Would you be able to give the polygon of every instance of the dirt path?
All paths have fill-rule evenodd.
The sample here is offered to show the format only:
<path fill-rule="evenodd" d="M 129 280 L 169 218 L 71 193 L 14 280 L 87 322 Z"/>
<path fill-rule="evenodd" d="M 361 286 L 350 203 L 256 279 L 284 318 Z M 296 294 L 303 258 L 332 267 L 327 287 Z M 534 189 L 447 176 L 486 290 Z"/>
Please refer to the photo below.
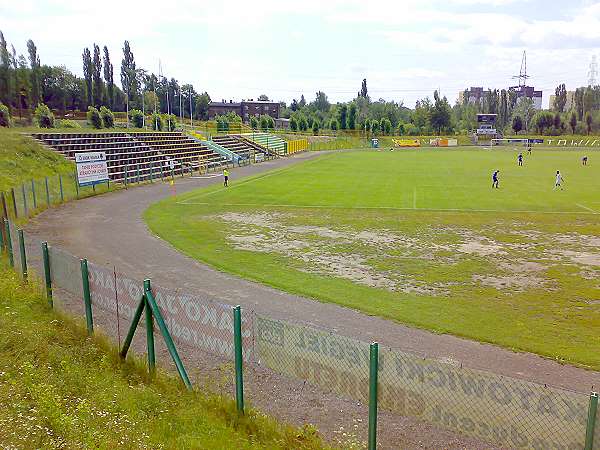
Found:
<path fill-rule="evenodd" d="M 327 304 L 289 294 L 212 269 L 178 252 L 167 243 L 152 235 L 142 219 L 143 212 L 151 204 L 172 194 L 168 184 L 157 183 L 70 203 L 46 211 L 30 222 L 26 229 L 34 238 L 46 240 L 55 246 L 99 264 L 114 265 L 122 272 L 136 279 L 151 278 L 154 283 L 166 287 L 175 287 L 184 291 L 207 295 L 228 304 L 238 304 L 278 319 L 329 329 L 336 333 L 369 342 L 374 340 L 391 347 L 439 359 L 460 361 L 466 367 L 482 369 L 501 374 L 587 393 L 593 386 L 600 386 L 600 373 L 563 365 L 531 354 L 520 353 L 448 335 L 440 335 L 413 328 L 331 304 Z M 242 177 L 289 165 L 315 157 L 318 153 L 305 153 L 291 158 L 272 161 L 232 170 L 232 183 Z M 220 182 L 221 177 L 203 179 L 185 178 L 176 180 L 177 192 L 181 193 Z M 466 440 L 449 446 L 453 448 L 474 447 Z M 436 446 L 431 442 L 422 447 Z"/>

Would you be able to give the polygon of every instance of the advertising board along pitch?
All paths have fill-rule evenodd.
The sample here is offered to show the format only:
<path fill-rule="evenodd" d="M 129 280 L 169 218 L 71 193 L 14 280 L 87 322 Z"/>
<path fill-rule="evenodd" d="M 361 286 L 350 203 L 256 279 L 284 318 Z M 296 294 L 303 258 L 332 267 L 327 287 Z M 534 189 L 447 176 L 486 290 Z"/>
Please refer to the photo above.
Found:
<path fill-rule="evenodd" d="M 75 159 L 77 170 L 77 178 L 79 186 L 88 186 L 108 182 L 109 178 L 105 152 L 83 152 L 75 154 Z"/>

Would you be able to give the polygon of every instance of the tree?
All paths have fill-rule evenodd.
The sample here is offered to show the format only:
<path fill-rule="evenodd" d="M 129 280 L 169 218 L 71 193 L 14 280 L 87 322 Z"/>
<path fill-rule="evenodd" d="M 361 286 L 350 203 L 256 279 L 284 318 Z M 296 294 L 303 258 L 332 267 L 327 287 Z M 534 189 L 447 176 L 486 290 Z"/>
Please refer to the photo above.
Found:
<path fill-rule="evenodd" d="M 533 117 L 535 113 L 535 110 L 532 99 L 526 97 L 522 97 L 519 101 L 513 112 L 514 115 L 519 115 L 524 122 L 524 129 L 528 131 L 531 126 Z"/>
<path fill-rule="evenodd" d="M 91 54 L 88 48 L 85 48 L 82 55 L 83 61 L 83 70 L 86 88 L 86 105 L 93 105 L 93 64 Z"/>
<path fill-rule="evenodd" d="M 111 110 L 107 108 L 103 105 L 100 109 L 100 114 L 102 121 L 103 126 L 106 128 L 114 128 L 114 115 Z"/>
<path fill-rule="evenodd" d="M 128 41 L 125 40 L 123 50 L 123 57 L 121 65 L 121 85 L 127 97 L 127 101 L 135 103 L 138 91 L 138 84 L 135 60 Z"/>
<path fill-rule="evenodd" d="M 588 136 L 591 132 L 593 123 L 593 119 L 592 115 L 588 110 L 585 114 L 585 120 Z"/>
<path fill-rule="evenodd" d="M 356 103 L 352 102 L 348 107 L 348 111 L 347 128 L 353 130 L 356 128 L 356 124 L 357 108 Z"/>
<path fill-rule="evenodd" d="M 292 131 L 295 132 L 298 130 L 298 122 L 295 116 L 292 116 L 290 119 L 290 123 L 289 123 L 291 132 Z"/>
<path fill-rule="evenodd" d="M 296 99 L 293 99 L 293 100 L 290 105 L 290 110 L 293 112 L 297 111 L 299 109 L 299 105 Z"/>
<path fill-rule="evenodd" d="M 436 90 L 434 93 L 434 104 L 430 111 L 430 115 L 429 119 L 432 128 L 439 134 L 444 130 L 449 128 L 451 115 L 450 108 L 446 97 L 440 98 L 439 94 Z"/>
<path fill-rule="evenodd" d="M 376 134 L 380 129 L 380 123 L 377 119 L 373 119 L 372 121 L 371 119 L 371 130 L 373 134 Z"/>
<path fill-rule="evenodd" d="M 110 60 L 109 52 L 106 45 L 103 47 L 104 53 L 103 68 L 104 80 L 106 84 L 107 90 L 107 103 L 109 108 L 114 108 L 114 79 L 113 66 Z"/>
<path fill-rule="evenodd" d="M 392 128 L 392 124 L 390 120 L 387 118 L 383 118 L 380 122 L 381 129 L 384 134 L 390 134 Z"/>
<path fill-rule="evenodd" d="M 308 129 L 308 122 L 307 118 L 303 115 L 301 115 L 298 122 L 298 126 L 300 131 L 307 131 Z"/>
<path fill-rule="evenodd" d="M 208 115 L 209 107 L 211 99 L 208 93 L 204 92 L 203 94 L 199 95 L 196 101 L 196 117 L 200 120 L 208 120 Z"/>
<path fill-rule="evenodd" d="M 585 88 L 577 88 L 574 95 L 575 107 L 577 113 L 577 117 L 578 121 L 583 119 L 584 111 L 584 98 Z"/>
<path fill-rule="evenodd" d="M 347 129 L 347 124 L 348 108 L 347 104 L 343 104 L 339 107 L 338 112 L 338 117 L 340 129 L 344 130 Z"/>
<path fill-rule="evenodd" d="M 302 93 L 301 98 L 298 104 L 300 110 L 306 106 L 306 101 L 304 96 Z"/>
<path fill-rule="evenodd" d="M 319 124 L 317 120 L 314 120 L 312 127 L 313 136 L 314 135 L 318 135 L 319 133 Z"/>
<path fill-rule="evenodd" d="M 162 131 L 164 127 L 164 121 L 162 115 L 157 112 L 156 112 L 152 114 L 152 129 L 155 131 Z"/>
<path fill-rule="evenodd" d="M 12 92 L 11 85 L 11 69 L 10 56 L 7 47 L 7 43 L 2 32 L 0 30 L 0 102 L 4 102 L 8 106 L 13 99 L 11 97 Z"/>
<path fill-rule="evenodd" d="M 536 113 L 533 119 L 533 122 L 541 134 L 544 134 L 544 130 L 553 126 L 554 122 L 554 116 L 551 112 L 547 111 L 540 111 Z"/>
<path fill-rule="evenodd" d="M 33 41 L 30 38 L 27 42 L 27 46 L 29 55 L 29 59 L 31 68 L 31 100 L 34 107 L 38 105 L 40 98 L 39 70 L 40 66 L 40 59 L 37 53 L 37 49 Z"/>
<path fill-rule="evenodd" d="M 259 122 L 257 118 L 255 116 L 251 116 L 250 119 L 250 125 L 253 130 L 257 130 L 259 126 Z"/>
<path fill-rule="evenodd" d="M 577 125 L 577 115 L 575 111 L 572 111 L 570 119 L 569 124 L 571 128 L 572 132 L 572 134 L 575 134 L 575 130 Z"/>
<path fill-rule="evenodd" d="M 368 98 L 367 81 L 368 80 L 364 79 L 362 80 L 361 89 L 358 94 L 358 97 L 361 97 L 366 99 Z"/>
<path fill-rule="evenodd" d="M 553 125 L 555 128 L 555 129 L 559 131 L 560 130 L 563 128 L 563 124 L 560 112 L 556 112 L 556 113 L 554 116 Z"/>
<path fill-rule="evenodd" d="M 99 107 L 103 104 L 104 90 L 104 86 L 101 75 L 102 71 L 102 63 L 100 53 L 100 49 L 98 45 L 94 44 L 93 49 L 94 49 L 93 58 L 92 74 L 93 86 L 93 98 L 94 106 Z"/>
<path fill-rule="evenodd" d="M 516 135 L 517 134 L 523 129 L 523 122 L 522 118 L 518 115 L 515 115 L 513 118 L 512 124 L 512 128 Z"/>
<path fill-rule="evenodd" d="M 133 109 L 129 111 L 129 118 L 131 122 L 135 128 L 142 128 L 144 123 L 144 115 L 142 111 L 135 109 Z"/>
<path fill-rule="evenodd" d="M 265 94 L 260 94 L 262 95 L 258 96 L 257 100 L 260 101 L 269 101 L 269 97 Z"/>
<path fill-rule="evenodd" d="M 10 113 L 8 107 L 0 102 L 0 127 L 10 127 L 11 123 Z"/>
<path fill-rule="evenodd" d="M 554 105 L 550 105 L 554 108 L 554 110 L 560 113 L 564 112 L 565 107 L 567 102 L 567 92 L 565 84 L 561 84 L 556 87 L 555 92 L 555 96 Z"/>
<path fill-rule="evenodd" d="M 334 131 L 338 129 L 339 125 L 338 124 L 338 120 L 336 118 L 332 118 L 330 124 L 330 129 Z"/>
<path fill-rule="evenodd" d="M 316 110 L 325 113 L 330 110 L 330 104 L 328 100 L 327 96 L 324 92 L 320 91 L 316 92 L 316 97 L 314 102 L 314 106 Z"/>
<path fill-rule="evenodd" d="M 168 131 L 173 132 L 177 127 L 177 116 L 174 114 L 166 114 L 164 117 L 164 122 Z"/>
<path fill-rule="evenodd" d="M 50 110 L 46 104 L 40 103 L 35 110 L 34 115 L 35 122 L 37 123 L 40 128 L 55 128 L 55 121 L 54 114 Z"/>
<path fill-rule="evenodd" d="M 102 118 L 98 109 L 93 106 L 89 106 L 87 114 L 86 113 L 88 123 L 93 127 L 97 129 L 101 129 L 103 126 L 103 122 Z"/>

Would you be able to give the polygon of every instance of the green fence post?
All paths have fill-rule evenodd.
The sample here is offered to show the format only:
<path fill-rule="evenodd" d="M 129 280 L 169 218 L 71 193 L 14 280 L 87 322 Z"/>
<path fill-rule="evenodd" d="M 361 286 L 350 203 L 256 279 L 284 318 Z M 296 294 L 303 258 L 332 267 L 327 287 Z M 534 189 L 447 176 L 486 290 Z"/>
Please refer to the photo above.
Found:
<path fill-rule="evenodd" d="M 152 313 L 163 336 L 166 345 L 181 378 L 188 390 L 192 390 L 192 386 L 184 366 L 182 362 L 165 323 L 152 293 L 151 289 L 145 290 L 145 294 L 147 301 L 147 305 L 152 309 Z"/>
<path fill-rule="evenodd" d="M 153 165 L 151 161 L 150 164 L 150 183 L 153 183 Z"/>
<path fill-rule="evenodd" d="M 64 201 L 64 193 L 63 188 L 62 175 L 60 174 L 58 175 L 59 181 L 59 186 L 61 203 L 65 202 Z"/>
<path fill-rule="evenodd" d="M 144 300 L 146 302 L 145 309 L 146 334 L 147 348 L 148 365 L 151 376 L 155 373 L 156 360 L 155 353 L 154 336 L 154 332 L 153 328 L 154 324 L 152 312 L 145 295 Z M 150 280 L 144 280 L 144 291 L 151 289 L 150 284 Z"/>
<path fill-rule="evenodd" d="M 8 218 L 8 211 L 6 201 L 6 197 L 4 192 L 2 192 L 1 194 L 0 192 L 0 197 L 2 205 L 2 213 L 3 217 Z"/>
<path fill-rule="evenodd" d="M 137 184 L 141 183 L 140 182 L 140 166 L 138 162 L 136 168 L 136 172 Z"/>
<path fill-rule="evenodd" d="M 163 165 L 161 161 L 159 161 L 160 171 L 161 181 L 164 181 L 164 172 Z"/>
<path fill-rule="evenodd" d="M 23 278 L 26 282 L 27 280 L 27 258 L 26 254 L 24 238 L 24 234 L 22 229 L 19 229 L 18 232 L 19 247 L 20 251 L 21 266 Z"/>
<path fill-rule="evenodd" d="M 49 253 L 48 246 L 47 242 L 42 242 L 42 250 L 44 270 L 45 277 L 46 291 L 48 302 L 50 307 L 53 308 L 52 286 Z"/>
<path fill-rule="evenodd" d="M 378 374 L 378 343 L 375 342 L 370 345 L 370 362 L 369 385 L 369 417 L 368 440 L 368 450 L 376 450 L 377 420 Z"/>
<path fill-rule="evenodd" d="M 83 293 L 85 308 L 86 320 L 88 336 L 93 334 L 93 323 L 92 310 L 90 290 L 89 283 L 89 278 L 88 263 L 86 259 L 81 259 L 80 262 L 82 279 Z"/>
<path fill-rule="evenodd" d="M 78 181 L 76 171 L 74 174 L 74 180 L 76 191 L 76 197 L 79 198 L 80 192 L 80 187 Z"/>
<path fill-rule="evenodd" d="M 585 450 L 592 450 L 594 441 L 594 437 L 596 418 L 598 402 L 598 393 L 592 392 L 590 396 L 590 400 L 589 404 L 587 426 L 586 431 Z"/>
<path fill-rule="evenodd" d="M 24 207 L 24 215 L 27 216 L 28 216 L 28 209 L 26 191 L 25 184 L 22 184 L 21 187 L 22 194 Z"/>
<path fill-rule="evenodd" d="M 35 182 L 32 178 L 31 183 L 32 194 L 33 204 L 33 208 L 36 209 L 37 209 L 37 201 L 35 187 Z"/>
<path fill-rule="evenodd" d="M 171 178 L 174 182 L 174 167 L 172 167 L 171 170 Z"/>
<path fill-rule="evenodd" d="M 46 199 L 47 207 L 50 207 L 50 194 L 48 177 L 45 177 L 45 183 Z"/>
<path fill-rule="evenodd" d="M 123 346 L 120 352 L 120 357 L 125 359 L 129 349 L 139 322 L 142 313 L 145 306 L 148 307 L 146 297 L 147 296 L 143 295 L 137 307 L 133 317 L 132 322 L 127 335 L 124 341 Z"/>
<path fill-rule="evenodd" d="M 14 268 L 14 259 L 10 229 L 10 225 L 8 219 L 5 218 L 4 221 L 5 232 L 6 242 L 7 252 L 8 250 L 9 262 L 10 266 Z"/>
<path fill-rule="evenodd" d="M 11 193 L 13 208 L 15 219 L 18 218 L 18 212 L 16 200 L 16 196 L 14 188 L 11 188 Z"/>
<path fill-rule="evenodd" d="M 4 226 L 2 226 L 0 230 L 0 252 L 4 252 L 7 246 L 5 244 L 5 236 L 4 238 L 5 233 Z M 3 222 L 5 219 L 6 218 L 3 218 Z"/>
<path fill-rule="evenodd" d="M 237 409 L 239 413 L 244 414 L 243 374 L 243 360 L 242 343 L 241 320 L 241 307 L 239 305 L 233 308 L 234 328 L 234 340 L 235 362 L 236 399 Z"/>

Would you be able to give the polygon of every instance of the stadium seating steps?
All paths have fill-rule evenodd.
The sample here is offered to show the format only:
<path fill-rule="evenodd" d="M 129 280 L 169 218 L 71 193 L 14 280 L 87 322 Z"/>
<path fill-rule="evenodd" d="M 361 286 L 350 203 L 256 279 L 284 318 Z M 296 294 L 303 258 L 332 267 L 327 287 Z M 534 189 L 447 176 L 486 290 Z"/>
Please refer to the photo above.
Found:
<path fill-rule="evenodd" d="M 287 144 L 286 146 L 286 141 L 279 137 L 269 133 L 246 133 L 241 135 L 243 137 L 258 144 L 263 147 L 281 156 L 286 154 Z"/>
<path fill-rule="evenodd" d="M 206 170 L 216 170 L 228 162 L 226 158 L 196 140 L 177 132 L 114 132 L 109 133 L 36 133 L 31 136 L 71 160 L 75 160 L 75 154 L 80 152 L 105 151 L 110 180 L 119 181 L 124 180 L 126 172 L 128 177 L 139 175 L 141 180 L 159 177 L 165 173 L 181 174 L 191 169 L 197 170 L 201 166 Z"/>

